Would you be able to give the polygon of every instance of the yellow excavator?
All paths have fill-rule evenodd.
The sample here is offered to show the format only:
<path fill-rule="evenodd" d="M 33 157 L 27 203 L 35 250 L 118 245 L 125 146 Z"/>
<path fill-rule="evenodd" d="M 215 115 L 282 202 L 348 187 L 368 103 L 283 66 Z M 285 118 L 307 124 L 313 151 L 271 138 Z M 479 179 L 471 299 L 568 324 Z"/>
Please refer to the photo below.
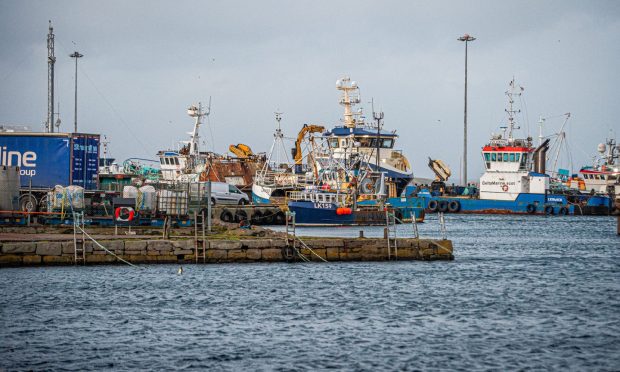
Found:
<path fill-rule="evenodd" d="M 322 133 L 325 129 L 323 126 L 310 124 L 304 124 L 304 125 L 298 134 L 297 141 L 296 139 L 295 146 L 294 159 L 296 165 L 301 165 L 303 156 L 302 155 L 301 143 L 306 135 L 306 134 L 311 133 Z"/>
<path fill-rule="evenodd" d="M 229 151 L 236 155 L 239 158 L 246 159 L 254 155 L 254 154 L 250 147 L 244 144 L 238 144 L 236 145 L 230 145 L 229 147 Z"/>
<path fill-rule="evenodd" d="M 431 190 L 435 191 L 440 189 L 441 191 L 445 190 L 445 184 L 448 180 L 451 175 L 451 170 L 442 160 L 436 159 L 434 160 L 429 157 L 429 161 L 428 165 L 430 169 L 434 172 L 436 176 L 434 181 L 431 184 Z"/>

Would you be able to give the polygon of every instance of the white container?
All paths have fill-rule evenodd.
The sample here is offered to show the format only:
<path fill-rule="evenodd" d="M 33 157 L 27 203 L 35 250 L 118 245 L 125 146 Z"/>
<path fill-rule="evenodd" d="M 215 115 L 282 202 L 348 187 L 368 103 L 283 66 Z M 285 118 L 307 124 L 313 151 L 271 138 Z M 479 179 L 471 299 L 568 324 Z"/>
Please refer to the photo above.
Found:
<path fill-rule="evenodd" d="M 138 197 L 136 200 L 136 207 L 138 211 L 154 211 L 157 206 L 157 194 L 155 188 L 151 185 L 141 186 L 138 192 Z"/>

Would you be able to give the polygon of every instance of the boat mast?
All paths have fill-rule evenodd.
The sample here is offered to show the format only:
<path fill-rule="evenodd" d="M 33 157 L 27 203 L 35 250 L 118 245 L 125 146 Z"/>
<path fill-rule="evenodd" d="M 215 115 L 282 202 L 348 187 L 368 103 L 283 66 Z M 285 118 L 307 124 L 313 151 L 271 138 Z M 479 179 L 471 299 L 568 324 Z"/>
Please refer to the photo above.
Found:
<path fill-rule="evenodd" d="M 201 118 L 208 114 L 202 112 L 202 106 L 200 101 L 197 108 L 195 105 L 190 106 L 187 111 L 189 116 L 195 119 L 194 127 L 190 141 L 189 156 L 197 156 L 199 153 L 199 128 L 201 124 Z"/>
<path fill-rule="evenodd" d="M 520 129 L 520 127 L 516 126 L 515 119 L 515 114 L 522 112 L 519 108 L 519 110 L 514 109 L 514 97 L 520 97 L 524 88 L 515 84 L 514 77 L 510 83 L 510 89 L 504 93 L 507 95 L 509 104 L 508 109 L 504 109 L 508 115 L 508 136 L 507 138 L 510 144 L 514 141 L 513 136 L 513 129 Z"/>
<path fill-rule="evenodd" d="M 46 131 L 49 133 L 54 133 L 54 66 L 56 59 L 54 52 L 54 37 L 53 28 L 50 19 L 49 24 L 49 28 L 47 38 L 48 60 L 48 107 L 46 127 Z"/>
<path fill-rule="evenodd" d="M 343 91 L 342 96 L 339 103 L 344 106 L 344 123 L 345 127 L 350 128 L 355 128 L 356 124 L 356 120 L 352 111 L 352 106 L 361 102 L 359 91 L 359 87 L 355 81 L 351 82 L 349 77 L 345 76 L 343 79 L 337 80 L 336 85 L 337 89 Z"/>

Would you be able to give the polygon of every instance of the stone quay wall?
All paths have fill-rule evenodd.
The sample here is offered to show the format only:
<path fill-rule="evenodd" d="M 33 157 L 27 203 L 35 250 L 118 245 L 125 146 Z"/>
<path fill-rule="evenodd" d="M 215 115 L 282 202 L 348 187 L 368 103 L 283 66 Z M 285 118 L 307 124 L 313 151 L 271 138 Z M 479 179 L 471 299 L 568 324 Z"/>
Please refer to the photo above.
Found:
<path fill-rule="evenodd" d="M 318 256 L 330 262 L 337 261 L 388 261 L 387 239 L 353 238 L 309 238 L 302 240 L 314 252 L 297 242 L 297 251 L 287 246 L 285 239 L 253 238 L 234 240 L 206 240 L 206 263 L 269 262 L 302 261 L 299 253 L 311 261 L 323 261 Z M 170 240 L 150 239 L 146 240 L 118 238 L 98 241 L 103 246 L 128 262 L 145 264 L 160 263 L 195 263 L 195 243 L 193 239 L 178 239 Z M 0 267 L 15 266 L 63 265 L 74 265 L 74 240 L 64 241 L 4 242 L 0 243 Z M 451 240 L 407 239 L 397 239 L 397 253 L 392 247 L 391 260 L 453 260 L 453 246 Z M 90 241 L 86 241 L 84 245 L 85 249 L 86 264 L 121 264 L 118 259 Z"/>

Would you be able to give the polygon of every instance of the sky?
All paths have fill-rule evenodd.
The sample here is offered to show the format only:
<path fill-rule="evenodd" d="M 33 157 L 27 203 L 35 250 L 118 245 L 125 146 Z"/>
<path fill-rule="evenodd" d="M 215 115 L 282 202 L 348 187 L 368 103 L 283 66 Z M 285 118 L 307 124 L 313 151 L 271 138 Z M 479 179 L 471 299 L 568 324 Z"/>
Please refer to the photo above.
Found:
<path fill-rule="evenodd" d="M 207 124 L 201 128 L 203 150 L 225 153 L 230 144 L 245 143 L 256 152 L 269 151 L 276 125 L 274 111 L 283 112 L 281 125 L 286 135 L 293 138 L 305 123 L 338 126 L 343 113 L 335 81 L 345 75 L 359 83 L 365 115 L 372 118 L 370 101 L 385 114 L 384 126 L 400 135 L 397 145 L 411 161 L 415 177 L 431 177 L 427 157 L 443 159 L 453 170 L 452 182 L 460 182 L 463 150 L 463 131 L 465 44 L 456 39 L 466 33 L 477 38 L 468 45 L 468 178 L 475 181 L 483 172 L 480 149 L 506 121 L 506 91 L 512 77 L 525 89 L 518 102 L 521 109 L 517 137 L 538 136 L 538 117 L 545 117 L 544 135 L 560 133 L 566 112 L 572 114 L 564 126 L 568 151 L 560 155 L 559 166 L 577 171 L 581 166 L 590 165 L 598 144 L 620 134 L 620 69 L 620 1 L 234 1 L 62 1 L 0 0 L 0 125 L 27 125 L 34 131 L 42 131 L 47 111 L 47 47 L 48 19 L 53 23 L 56 45 L 56 102 L 60 104 L 61 132 L 73 130 L 75 61 L 68 55 L 77 50 L 85 56 L 78 61 L 78 131 L 106 135 L 111 155 L 120 161 L 132 157 L 156 159 L 156 151 L 178 147 L 194 126 L 186 112 L 188 105 L 212 102 Z"/>

